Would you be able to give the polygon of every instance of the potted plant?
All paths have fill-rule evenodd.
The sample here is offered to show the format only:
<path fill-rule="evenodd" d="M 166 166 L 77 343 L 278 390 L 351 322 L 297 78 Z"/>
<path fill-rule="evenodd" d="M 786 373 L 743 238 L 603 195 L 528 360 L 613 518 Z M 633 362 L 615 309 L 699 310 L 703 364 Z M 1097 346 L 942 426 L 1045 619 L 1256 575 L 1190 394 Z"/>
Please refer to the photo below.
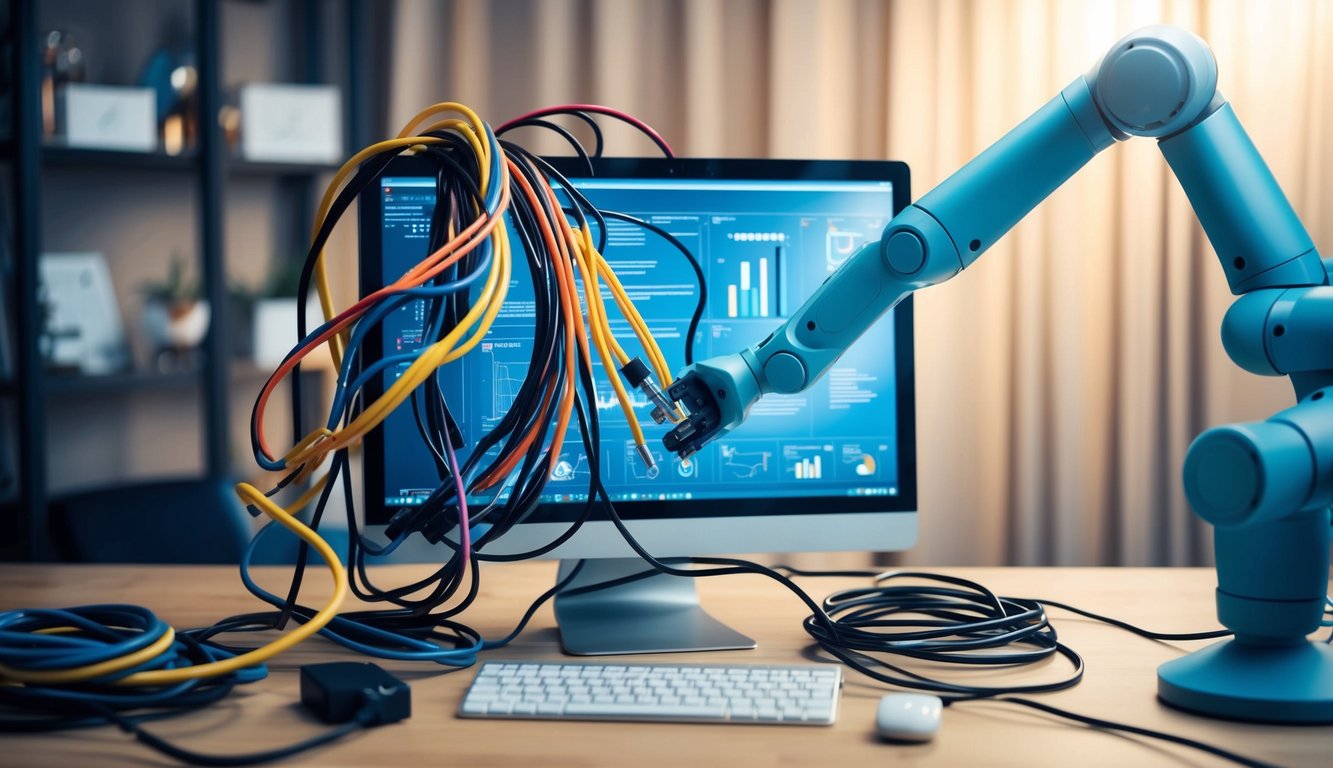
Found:
<path fill-rule="evenodd" d="M 303 263 L 302 259 L 274 256 L 266 282 L 253 302 L 252 325 L 252 353 L 255 363 L 262 368 L 270 368 L 279 364 L 298 341 L 297 330 L 299 284 Z M 313 297 L 307 305 L 308 330 L 312 330 L 323 322 L 316 302 Z"/>
<path fill-rule="evenodd" d="M 210 310 L 208 302 L 201 298 L 198 283 L 186 277 L 185 259 L 178 253 L 173 255 L 165 281 L 144 285 L 145 300 L 142 317 L 144 329 L 154 349 L 154 359 L 160 369 L 179 367 L 191 361 L 195 350 L 203 340 L 209 328 Z"/>

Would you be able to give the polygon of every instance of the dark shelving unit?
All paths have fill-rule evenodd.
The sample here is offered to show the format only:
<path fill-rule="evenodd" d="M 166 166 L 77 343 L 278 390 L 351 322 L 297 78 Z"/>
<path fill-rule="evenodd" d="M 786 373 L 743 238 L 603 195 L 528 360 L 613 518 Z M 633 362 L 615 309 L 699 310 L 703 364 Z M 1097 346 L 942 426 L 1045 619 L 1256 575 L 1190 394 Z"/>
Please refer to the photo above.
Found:
<path fill-rule="evenodd" d="M 192 0 L 191 36 L 198 76 L 196 103 L 199 115 L 196 147 L 184 154 L 144 153 L 64 147 L 43 142 L 40 103 L 41 78 L 39 10 L 47 0 L 9 0 L 9 23 L 4 42 L 15 77 L 10 92 L 12 124 L 0 140 L 0 162 L 8 166 L 9 180 L 3 202 L 10 210 L 11 294 L 4 303 L 14 334 L 13 382 L 0 380 L 0 407 L 12 406 L 16 414 L 19 491 L 16 503 L 0 506 L 0 559 L 48 559 L 53 555 L 47 536 L 46 510 L 49 500 L 46 423 L 48 406 L 70 398 L 132 396 L 138 392 L 199 391 L 203 474 L 223 478 L 233 471 L 229 450 L 231 394 L 237 378 L 251 384 L 264 373 L 234 360 L 229 332 L 225 237 L 228 180 L 232 178 L 272 178 L 293 211 L 300 212 L 286 228 L 275 233 L 275 251 L 303 254 L 311 223 L 308 217 L 315 179 L 337 168 L 321 164 L 250 162 L 231 156 L 215 116 L 224 105 L 220 13 L 229 0 Z M 181 174 L 194 188 L 196 255 L 202 297 L 210 303 L 211 320 L 195 368 L 170 373 L 130 372 L 105 376 L 65 375 L 44 370 L 37 343 L 41 325 L 37 300 L 39 258 L 42 251 L 42 171 L 61 168 L 63 173 L 132 170 Z M 365 38 L 366 0 L 341 0 L 336 9 L 345 37 L 337 41 L 349 59 L 348 68 L 336 74 L 343 80 L 344 142 L 349 148 L 369 135 L 367 118 L 351 112 L 364 107 L 365 70 L 353 63 L 369 49 Z M 296 82 L 322 82 L 328 5 L 318 0 L 291 0 L 293 38 L 287 47 L 291 72 Z"/>
<path fill-rule="evenodd" d="M 45 377 L 45 385 L 49 394 L 82 394 L 115 393 L 135 391 L 151 391 L 186 388 L 194 385 L 199 379 L 200 371 L 190 370 L 165 373 L 133 372 L 103 375 L 91 375 L 47 373 Z"/>
<path fill-rule="evenodd" d="M 138 170 L 157 170 L 190 172 L 198 168 L 198 156 L 194 153 L 175 155 L 156 153 L 91 149 L 48 145 L 43 145 L 40 150 L 42 166 L 50 168 L 126 168 Z"/>
<path fill-rule="evenodd" d="M 45 398 L 38 343 L 41 321 L 36 303 L 38 260 L 41 251 L 40 170 L 41 122 L 40 111 L 30 107 L 38 103 L 41 73 L 38 52 L 37 3 L 33 0 L 17 0 L 11 3 L 8 47 L 13 58 L 9 69 L 15 73 L 11 95 L 10 112 L 13 118 L 10 160 L 11 169 L 12 251 L 12 294 L 6 304 L 14 316 L 14 337 L 15 404 L 17 427 L 18 500 L 15 508 L 6 514 L 0 552 L 10 558 L 35 559 L 47 555 L 46 517 Z"/>
<path fill-rule="evenodd" d="M 200 166 L 197 153 L 175 155 L 76 148 L 46 145 L 42 149 L 42 166 L 50 168 L 123 168 L 127 169 L 193 172 Z M 292 176 L 306 178 L 338 170 L 337 165 L 248 161 L 228 156 L 223 162 L 227 174 L 241 176 L 270 176 L 275 177 Z"/>

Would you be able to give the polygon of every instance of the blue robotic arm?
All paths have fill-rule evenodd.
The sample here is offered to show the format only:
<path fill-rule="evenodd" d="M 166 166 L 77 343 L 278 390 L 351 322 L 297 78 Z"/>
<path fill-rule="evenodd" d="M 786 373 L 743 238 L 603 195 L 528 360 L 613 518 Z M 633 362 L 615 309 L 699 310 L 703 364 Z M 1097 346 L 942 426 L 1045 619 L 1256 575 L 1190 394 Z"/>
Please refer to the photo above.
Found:
<path fill-rule="evenodd" d="M 822 376 L 858 337 L 909 293 L 956 276 L 1101 150 L 1132 136 L 1155 137 L 1217 252 L 1233 294 L 1241 295 L 1224 320 L 1223 341 L 1231 357 L 1246 370 L 1265 375 L 1290 375 L 1300 403 L 1262 423 L 1225 426 L 1204 433 L 1192 444 L 1185 463 L 1185 489 L 1194 511 L 1217 527 L 1218 615 L 1238 638 L 1164 666 L 1159 674 L 1159 694 L 1170 703 L 1207 714 L 1260 720 L 1333 722 L 1333 653 L 1305 642 L 1322 618 L 1329 566 L 1330 502 L 1333 498 L 1333 294 L 1330 271 L 1217 86 L 1216 62 L 1203 40 L 1178 28 L 1157 26 L 1140 30 L 1119 41 L 1096 65 L 1020 125 L 888 223 L 881 239 L 859 249 L 773 334 L 741 353 L 709 359 L 686 369 L 668 393 L 690 413 L 664 437 L 664 445 L 683 459 L 744 422 L 752 405 L 765 394 L 801 392 Z M 1258 651 L 1280 647 L 1288 650 L 1269 657 Z"/>

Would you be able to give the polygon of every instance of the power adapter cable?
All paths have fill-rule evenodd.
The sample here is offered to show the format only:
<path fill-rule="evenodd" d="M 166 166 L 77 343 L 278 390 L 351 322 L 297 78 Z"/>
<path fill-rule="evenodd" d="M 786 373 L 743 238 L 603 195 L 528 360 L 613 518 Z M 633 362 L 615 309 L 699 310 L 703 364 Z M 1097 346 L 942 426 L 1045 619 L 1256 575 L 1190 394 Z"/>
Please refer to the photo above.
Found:
<path fill-rule="evenodd" d="M 1195 740 L 1160 731 L 1080 714 L 1027 698 L 1011 696 L 997 696 L 995 697 L 963 697 L 943 700 L 944 706 L 950 706 L 961 702 L 986 700 L 1019 705 L 1077 722 L 1095 728 L 1122 732 L 1169 742 L 1201 751 L 1249 768 L 1282 768 L 1278 765 L 1257 760 L 1228 750 Z"/>

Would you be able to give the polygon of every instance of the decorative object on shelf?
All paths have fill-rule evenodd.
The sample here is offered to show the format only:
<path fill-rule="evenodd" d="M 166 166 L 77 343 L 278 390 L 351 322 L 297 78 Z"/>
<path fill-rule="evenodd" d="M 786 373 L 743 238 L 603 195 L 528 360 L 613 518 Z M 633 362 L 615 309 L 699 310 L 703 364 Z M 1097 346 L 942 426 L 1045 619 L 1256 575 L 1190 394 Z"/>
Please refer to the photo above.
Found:
<path fill-rule="evenodd" d="M 148 152 L 156 151 L 158 145 L 155 102 L 153 91 L 149 88 L 72 83 L 64 86 L 57 93 L 57 124 L 60 136 L 65 144 L 72 147 Z"/>
<path fill-rule="evenodd" d="M 211 314 L 208 302 L 201 298 L 197 283 L 186 278 L 184 257 L 174 253 L 166 281 L 144 287 L 146 296 L 142 317 L 144 329 L 154 347 L 154 363 L 159 371 L 169 371 L 195 367 L 197 348 L 206 336 L 209 326 Z"/>
<path fill-rule="evenodd" d="M 299 340 L 297 336 L 299 304 L 298 300 L 299 282 L 302 263 L 300 259 L 275 257 L 266 285 L 253 302 L 251 319 L 252 347 L 251 356 L 257 366 L 263 369 L 272 369 L 279 365 Z M 317 300 L 312 297 L 307 303 L 307 327 L 312 330 L 324 322 Z"/>
<path fill-rule="evenodd" d="M 223 140 L 228 150 L 234 154 L 238 151 L 240 142 L 241 122 L 241 117 L 239 108 L 231 103 L 220 107 L 218 118 L 222 131 Z"/>
<path fill-rule="evenodd" d="M 339 163 L 343 158 L 342 119 L 340 91 L 335 86 L 257 83 L 244 85 L 240 90 L 240 124 L 241 154 L 245 160 L 277 162 Z"/>
<path fill-rule="evenodd" d="M 74 35 L 60 30 L 52 30 L 46 34 L 42 50 L 42 76 L 40 92 L 41 99 L 43 135 L 54 136 L 57 131 L 57 115 L 56 100 L 59 89 L 69 83 L 83 81 L 85 77 L 86 63 L 81 49 L 74 44 Z"/>
<path fill-rule="evenodd" d="M 106 260 L 101 253 L 94 252 L 44 253 L 40 259 L 40 278 L 39 297 L 45 308 L 43 336 L 45 360 L 51 369 L 74 371 L 88 375 L 105 375 L 120 372 L 129 367 L 130 358 L 123 325 Z"/>
<path fill-rule="evenodd" d="M 194 149 L 197 141 L 198 113 L 196 102 L 198 75 L 192 52 L 173 52 L 165 48 L 153 53 L 140 76 L 140 84 L 153 90 L 158 118 L 162 150 L 167 154 L 178 155 Z"/>

